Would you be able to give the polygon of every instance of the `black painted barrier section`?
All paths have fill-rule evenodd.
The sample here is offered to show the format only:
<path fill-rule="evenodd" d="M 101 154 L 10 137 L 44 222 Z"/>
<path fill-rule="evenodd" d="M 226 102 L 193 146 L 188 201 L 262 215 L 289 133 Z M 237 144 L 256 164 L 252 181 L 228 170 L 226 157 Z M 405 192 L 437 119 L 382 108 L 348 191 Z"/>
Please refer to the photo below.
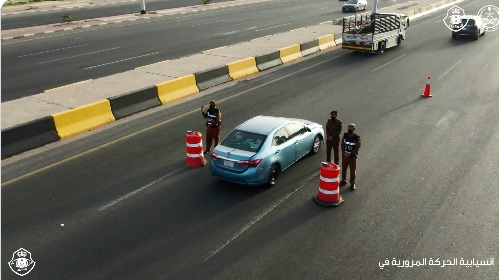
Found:
<path fill-rule="evenodd" d="M 157 88 L 156 86 L 149 87 L 127 93 L 112 97 L 108 98 L 110 102 L 112 112 L 116 120 L 122 118 L 123 118 L 142 111 L 161 105 L 158 95 Z"/>
<path fill-rule="evenodd" d="M 256 62 L 258 70 L 261 71 L 277 66 L 282 65 L 282 61 L 280 57 L 280 52 L 276 51 L 271 53 L 259 56 L 256 57 Z"/>
<path fill-rule="evenodd" d="M 317 40 L 316 38 L 315 40 L 308 42 L 300 44 L 300 50 L 303 56 L 306 56 L 320 51 L 318 38 Z"/>
<path fill-rule="evenodd" d="M 54 120 L 52 116 L 51 116 L 41 118 L 9 128 L 2 130 L 1 149 L 1 153 L 2 159 L 51 143 L 61 140 L 56 131 Z"/>
<path fill-rule="evenodd" d="M 194 73 L 196 81 L 197 87 L 198 85 L 199 90 L 204 90 L 211 87 L 231 81 L 229 74 L 228 66 L 226 65 L 224 66 L 216 67 L 211 69 Z"/>

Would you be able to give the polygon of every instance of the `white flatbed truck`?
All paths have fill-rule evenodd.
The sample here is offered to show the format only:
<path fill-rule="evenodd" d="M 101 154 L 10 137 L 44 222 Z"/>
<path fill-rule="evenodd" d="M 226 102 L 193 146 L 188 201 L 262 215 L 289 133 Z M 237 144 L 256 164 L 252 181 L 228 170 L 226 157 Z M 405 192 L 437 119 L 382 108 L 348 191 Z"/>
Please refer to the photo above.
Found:
<path fill-rule="evenodd" d="M 406 15 L 389 13 L 371 13 L 351 16 L 343 18 L 342 44 L 342 48 L 356 51 L 367 52 L 382 54 L 387 49 L 392 47 L 399 46 L 406 37 L 406 30 L 409 25 L 409 20 Z"/>

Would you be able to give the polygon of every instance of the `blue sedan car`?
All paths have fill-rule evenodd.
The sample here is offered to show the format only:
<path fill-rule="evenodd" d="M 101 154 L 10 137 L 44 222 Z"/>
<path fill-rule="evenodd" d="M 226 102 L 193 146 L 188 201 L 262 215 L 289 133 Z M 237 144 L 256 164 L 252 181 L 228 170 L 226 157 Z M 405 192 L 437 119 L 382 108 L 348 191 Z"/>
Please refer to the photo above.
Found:
<path fill-rule="evenodd" d="M 211 175 L 220 179 L 244 185 L 260 185 L 267 184 L 271 186 L 276 184 L 279 174 L 301 158 L 309 153 L 315 154 L 319 151 L 324 138 L 324 130 L 320 124 L 310 121 L 300 119 L 266 116 L 257 116 L 245 122 L 232 131 L 214 150 L 211 156 L 210 165 Z"/>

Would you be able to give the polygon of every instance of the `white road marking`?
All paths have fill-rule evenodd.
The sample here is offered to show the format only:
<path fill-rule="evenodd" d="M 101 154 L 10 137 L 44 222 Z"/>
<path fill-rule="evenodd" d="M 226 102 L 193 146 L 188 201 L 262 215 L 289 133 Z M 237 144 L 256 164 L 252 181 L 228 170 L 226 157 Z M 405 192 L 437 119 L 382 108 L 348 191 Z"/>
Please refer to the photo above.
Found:
<path fill-rule="evenodd" d="M 436 124 L 435 126 L 438 127 L 442 125 L 443 124 L 448 124 L 450 120 L 455 119 L 457 115 L 455 112 L 449 110 Z"/>
<path fill-rule="evenodd" d="M 98 211 L 102 211 L 124 200 L 153 185 L 179 172 L 182 169 L 177 169 L 149 183 L 142 187 L 123 196 L 99 208 Z"/>
<path fill-rule="evenodd" d="M 440 80 L 441 79 L 456 67 L 463 61 L 461 60 L 460 59 L 457 63 L 452 66 L 438 78 Z"/>
<path fill-rule="evenodd" d="M 139 58 L 156 54 L 160 53 L 158 52 L 153 52 L 155 53 L 151 53 L 129 58 L 115 61 L 107 63 L 97 65 L 83 68 L 86 70 L 90 69 L 104 66 L 108 65 L 122 62 L 127 61 L 134 59 Z"/>
<path fill-rule="evenodd" d="M 374 72 L 390 64 L 403 57 L 407 55 L 405 54 L 401 55 L 401 56 L 394 59 L 376 68 L 371 71 L 372 72 Z"/>
<path fill-rule="evenodd" d="M 202 26 L 209 24 L 223 22 L 226 20 L 217 20 L 219 21 L 206 22 L 198 24 L 191 25 L 191 27 Z"/>
<path fill-rule="evenodd" d="M 73 56 L 66 57 L 52 60 L 39 63 L 37 64 L 44 64 L 62 60 L 74 58 L 97 53 L 113 50 L 118 49 L 121 47 L 116 47 L 114 48 L 106 49 L 93 52 L 81 54 Z"/>
<path fill-rule="evenodd" d="M 79 47 L 85 46 L 88 44 L 84 44 L 80 45 L 77 45 L 64 48 L 62 48 L 51 50 L 45 51 L 34 53 L 18 56 L 19 58 L 23 57 L 37 55 L 52 52 L 63 50 Z"/>
<path fill-rule="evenodd" d="M 234 26 L 246 24 L 256 22 L 254 21 L 247 21 L 249 22 L 245 22 L 229 25 L 231 26 L 226 26 L 229 27 L 233 27 Z"/>
<path fill-rule="evenodd" d="M 292 24 L 290 23 L 286 23 L 284 24 L 278 25 L 265 28 L 254 30 L 257 31 L 261 31 L 270 29 L 284 26 Z"/>
<path fill-rule="evenodd" d="M 237 238 L 246 231 L 257 222 L 263 218 L 274 209 L 296 192 L 300 190 L 304 186 L 319 175 L 319 172 L 315 172 L 315 173 L 306 178 L 300 185 L 300 186 L 289 193 L 276 203 L 264 211 L 264 212 L 257 216 L 237 232 L 228 240 L 223 244 L 216 249 L 210 252 L 208 256 L 205 258 L 204 263 L 211 258 Z"/>
<path fill-rule="evenodd" d="M 226 36 L 238 33 L 240 31 L 229 31 L 227 32 L 226 32 L 214 34 L 216 36 Z"/>

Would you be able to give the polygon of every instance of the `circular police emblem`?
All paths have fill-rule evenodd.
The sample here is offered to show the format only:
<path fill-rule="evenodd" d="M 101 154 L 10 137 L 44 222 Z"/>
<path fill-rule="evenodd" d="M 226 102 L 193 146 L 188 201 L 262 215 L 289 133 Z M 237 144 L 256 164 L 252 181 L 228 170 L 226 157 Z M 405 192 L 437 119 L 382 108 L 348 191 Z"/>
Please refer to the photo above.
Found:
<path fill-rule="evenodd" d="M 499 27 L 499 8 L 495 6 L 491 5 L 487 5 L 480 9 L 477 15 L 481 17 L 483 22 L 485 26 L 485 30 L 489 32 L 497 30 Z"/>

